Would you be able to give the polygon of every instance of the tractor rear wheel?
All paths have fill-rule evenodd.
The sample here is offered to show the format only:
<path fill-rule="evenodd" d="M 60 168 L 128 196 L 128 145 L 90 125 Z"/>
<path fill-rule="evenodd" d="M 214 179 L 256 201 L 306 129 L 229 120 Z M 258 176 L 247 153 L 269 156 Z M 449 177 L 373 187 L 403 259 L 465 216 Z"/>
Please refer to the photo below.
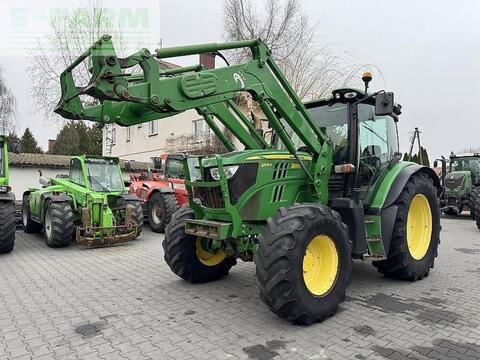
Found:
<path fill-rule="evenodd" d="M 469 197 L 469 201 L 470 217 L 475 220 L 476 219 L 475 212 L 476 206 L 476 202 L 480 194 L 480 187 L 473 187 Z"/>
<path fill-rule="evenodd" d="M 25 233 L 37 233 L 41 231 L 42 227 L 40 223 L 38 223 L 31 219 L 30 206 L 30 199 L 29 195 L 27 195 L 23 197 L 22 204 L 22 221 L 23 229 Z"/>
<path fill-rule="evenodd" d="M 15 240 L 16 222 L 15 218 L 16 214 L 15 203 L 12 201 L 0 201 L 0 253 L 7 253 L 13 250 Z"/>
<path fill-rule="evenodd" d="M 163 193 L 156 191 L 152 196 L 148 202 L 147 208 L 148 214 L 149 223 L 151 228 L 154 232 L 160 233 L 165 232 L 166 227 L 170 221 L 173 215 L 178 209 L 178 205 L 176 197 L 174 193 Z"/>
<path fill-rule="evenodd" d="M 264 231 L 259 237 L 259 247 L 254 257 L 256 268 L 256 276 L 261 298 L 273 312 L 283 318 L 298 323 L 308 324 L 321 321 L 335 313 L 339 304 L 344 301 L 351 270 L 351 248 L 348 238 L 347 228 L 339 214 L 326 206 L 311 204 L 309 205 L 297 205 L 287 208 L 282 208 L 277 215 L 268 220 Z"/>
<path fill-rule="evenodd" d="M 75 226 L 73 220 L 74 216 L 69 202 L 56 202 L 48 201 L 45 206 L 45 209 L 43 225 L 44 236 L 47 246 L 52 247 L 64 247 L 69 245 L 73 240 L 73 235 Z"/>
<path fill-rule="evenodd" d="M 379 272 L 389 277 L 414 281 L 419 280 L 429 275 L 429 271 L 434 265 L 434 261 L 438 253 L 440 226 L 440 218 L 436 196 L 436 190 L 431 179 L 426 174 L 418 173 L 410 178 L 399 197 L 395 203 L 398 207 L 397 215 L 394 226 L 389 252 L 386 260 L 372 262 Z"/>
<path fill-rule="evenodd" d="M 162 243 L 164 251 L 164 259 L 174 273 L 183 279 L 192 283 L 203 283 L 216 280 L 228 275 L 230 268 L 236 264 L 235 258 L 229 256 L 221 250 L 213 253 L 206 250 L 202 245 L 202 240 L 196 236 L 185 234 L 185 228 L 186 220 L 194 219 L 194 211 L 190 208 L 186 206 L 176 211 L 166 229 L 165 237 Z"/>

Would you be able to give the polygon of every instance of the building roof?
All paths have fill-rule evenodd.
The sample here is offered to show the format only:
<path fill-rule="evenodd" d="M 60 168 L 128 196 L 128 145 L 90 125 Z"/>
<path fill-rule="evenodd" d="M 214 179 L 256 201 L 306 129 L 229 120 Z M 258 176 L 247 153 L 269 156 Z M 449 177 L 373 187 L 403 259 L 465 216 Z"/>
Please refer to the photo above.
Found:
<path fill-rule="evenodd" d="M 43 154 L 25 153 L 9 153 L 9 166 L 26 167 L 43 167 L 64 168 L 68 168 L 70 160 L 72 156 L 64 155 Z M 129 161 L 130 166 L 126 165 L 126 161 L 119 160 L 122 169 L 133 172 L 140 171 L 144 171 L 149 168 L 153 168 L 153 164 L 146 162 Z"/>

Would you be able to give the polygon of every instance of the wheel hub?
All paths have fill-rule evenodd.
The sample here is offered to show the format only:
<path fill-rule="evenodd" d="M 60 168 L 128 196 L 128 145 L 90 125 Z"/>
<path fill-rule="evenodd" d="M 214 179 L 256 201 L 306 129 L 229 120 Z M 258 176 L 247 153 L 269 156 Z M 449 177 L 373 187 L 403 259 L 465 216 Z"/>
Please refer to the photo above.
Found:
<path fill-rule="evenodd" d="M 407 245 L 411 256 L 416 260 L 421 260 L 426 255 L 431 242 L 432 226 L 432 215 L 430 205 L 425 195 L 421 194 L 415 195 L 410 204 L 407 219 Z"/>
<path fill-rule="evenodd" d="M 308 244 L 304 255 L 302 268 L 304 281 L 307 288 L 313 295 L 320 296 L 326 295 L 333 287 L 336 281 L 339 270 L 339 259 L 337 250 L 334 242 L 328 235 L 320 235 L 313 238 Z"/>

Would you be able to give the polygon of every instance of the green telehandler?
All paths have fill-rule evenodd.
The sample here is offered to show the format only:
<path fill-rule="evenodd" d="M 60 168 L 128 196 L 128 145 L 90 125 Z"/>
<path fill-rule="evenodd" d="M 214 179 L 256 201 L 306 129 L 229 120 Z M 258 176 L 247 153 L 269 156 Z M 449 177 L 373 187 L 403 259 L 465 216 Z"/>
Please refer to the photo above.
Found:
<path fill-rule="evenodd" d="M 82 155 L 74 157 L 70 160 L 69 176 L 58 176 L 50 179 L 40 176 L 40 183 L 44 186 L 39 189 L 30 189 L 23 193 L 22 216 L 23 225 L 25 233 L 34 233 L 42 231 L 47 247 L 60 247 L 69 246 L 74 239 L 79 245 L 87 247 L 97 247 L 108 246 L 126 242 L 134 239 L 141 233 L 143 222 L 143 210 L 139 200 L 134 194 L 129 194 L 124 185 L 118 158 Z"/>
<path fill-rule="evenodd" d="M 15 196 L 9 185 L 9 173 L 8 150 L 9 137 L 1 134 L 0 139 L 0 145 L 1 149 L 0 154 L 0 253 L 7 253 L 13 250 L 15 240 L 16 222 L 15 217 L 16 213 L 15 206 Z"/>
<path fill-rule="evenodd" d="M 153 55 L 145 48 L 126 58 L 117 58 L 110 36 L 106 35 L 91 46 L 60 75 L 62 94 L 55 111 L 64 117 L 128 126 L 171 116 L 195 108 L 230 152 L 222 155 L 187 157 L 184 163 L 189 203 L 174 214 L 167 228 L 163 244 L 165 261 L 176 275 L 192 283 L 201 283 L 219 279 L 228 274 L 237 259 L 254 262 L 261 300 L 277 315 L 294 322 L 307 324 L 320 321 L 333 314 L 344 298 L 350 276 L 352 259 L 368 259 L 386 276 L 413 281 L 426 277 L 433 266 L 439 242 L 440 218 L 436 196 L 440 181 L 432 169 L 402 160 L 398 145 L 397 124 L 400 106 L 394 103 L 393 93 L 383 91 L 367 92 L 372 75 L 364 73 L 365 89 L 336 89 L 329 98 L 303 103 L 276 64 L 268 47 L 260 40 L 208 44 L 158 49 Z M 253 58 L 245 63 L 212 69 L 196 65 L 165 70 L 160 68 L 156 59 L 184 56 L 243 48 L 250 49 Z M 234 99 L 242 92 L 248 92 L 259 105 L 269 122 L 273 141 L 268 141 L 238 107 Z M 71 70 L 88 59 L 91 67 L 92 78 L 86 87 L 77 87 Z M 86 94 L 99 101 L 95 106 L 84 106 L 79 99 Z M 223 127 L 229 130 L 243 146 L 240 150 L 225 136 Z M 127 72 L 135 65 L 141 69 L 140 73 Z"/>

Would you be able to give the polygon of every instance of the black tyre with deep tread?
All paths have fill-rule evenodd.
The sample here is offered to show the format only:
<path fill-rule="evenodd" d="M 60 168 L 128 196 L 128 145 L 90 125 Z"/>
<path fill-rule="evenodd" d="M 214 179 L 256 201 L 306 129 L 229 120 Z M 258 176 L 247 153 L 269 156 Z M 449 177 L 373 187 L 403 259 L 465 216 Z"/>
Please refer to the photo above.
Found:
<path fill-rule="evenodd" d="M 142 205 L 140 201 L 134 200 L 136 201 L 129 201 L 126 203 L 133 206 L 132 220 L 137 224 L 137 238 L 141 233 L 143 229 L 144 219 L 144 217 Z"/>
<path fill-rule="evenodd" d="M 15 241 L 16 221 L 15 217 L 16 213 L 15 205 L 14 201 L 0 201 L 0 253 L 7 253 L 13 250 Z"/>
<path fill-rule="evenodd" d="M 194 211 L 186 205 L 174 213 L 170 222 L 167 226 L 164 239 L 162 243 L 164 251 L 164 259 L 174 273 L 183 279 L 192 283 L 204 283 L 216 280 L 228 275 L 230 268 L 236 264 L 236 259 L 227 256 L 222 262 L 215 266 L 205 266 L 198 258 L 196 252 L 196 236 L 185 234 L 185 226 L 186 220 L 194 218 Z"/>
<path fill-rule="evenodd" d="M 48 201 L 45 205 L 45 211 L 43 225 L 44 238 L 48 247 L 65 247 L 71 244 L 75 228 L 74 223 L 74 215 L 70 203 L 67 201 L 56 202 Z M 50 214 L 51 218 L 51 230 L 47 231 L 47 227 L 48 225 L 46 219 Z M 48 237 L 48 231 L 51 234 Z"/>
<path fill-rule="evenodd" d="M 398 206 L 397 215 L 394 226 L 389 252 L 386 260 L 373 262 L 378 271 L 388 277 L 413 281 L 420 280 L 429 275 L 430 269 L 434 267 L 434 261 L 438 254 L 438 246 L 440 242 L 440 215 L 436 196 L 437 190 L 433 184 L 433 180 L 427 175 L 422 173 L 416 173 L 409 179 L 402 192 L 394 204 Z M 431 238 L 428 250 L 423 258 L 419 260 L 414 259 L 410 254 L 407 242 L 407 221 L 410 204 L 416 194 L 423 194 L 428 200 L 432 215 L 432 229 Z"/>
<path fill-rule="evenodd" d="M 30 206 L 30 196 L 26 194 L 23 198 L 22 203 L 22 221 L 23 229 L 25 233 L 39 233 L 42 229 L 42 225 L 31 219 Z"/>
<path fill-rule="evenodd" d="M 162 193 L 157 190 L 152 196 L 148 202 L 147 207 L 148 217 L 149 223 L 151 228 L 154 232 L 161 233 L 165 232 L 166 227 L 169 223 L 173 215 L 179 208 L 176 197 L 175 193 Z M 161 208 L 163 212 L 163 216 L 160 222 L 156 222 L 153 216 L 153 212 L 157 204 Z"/>
<path fill-rule="evenodd" d="M 476 206 L 476 202 L 480 194 L 480 187 L 473 187 L 469 197 L 469 201 L 470 217 L 475 220 L 476 218 L 475 212 Z"/>
<path fill-rule="evenodd" d="M 256 265 L 256 276 L 261 298 L 273 312 L 283 318 L 297 323 L 308 324 L 321 321 L 335 313 L 339 304 L 344 301 L 351 270 L 351 247 L 348 238 L 347 226 L 343 223 L 339 214 L 326 206 L 315 204 L 304 204 L 280 209 L 278 214 L 268 220 L 264 231 L 259 237 L 259 248 L 253 258 Z M 311 293 L 306 286 L 303 276 L 303 261 L 306 249 L 311 240 L 318 235 L 328 235 L 334 243 L 338 253 L 339 269 L 335 282 L 329 292 L 322 296 L 317 296 Z"/>
<path fill-rule="evenodd" d="M 480 197 L 479 195 L 476 199 L 475 210 L 475 219 L 477 227 L 480 231 Z"/>

